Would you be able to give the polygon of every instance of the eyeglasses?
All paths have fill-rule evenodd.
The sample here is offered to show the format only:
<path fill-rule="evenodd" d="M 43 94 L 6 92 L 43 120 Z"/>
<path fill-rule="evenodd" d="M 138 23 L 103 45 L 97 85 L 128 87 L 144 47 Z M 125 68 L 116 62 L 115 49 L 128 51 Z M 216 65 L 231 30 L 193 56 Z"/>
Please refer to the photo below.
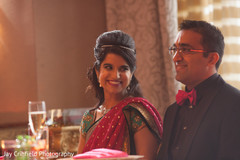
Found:
<path fill-rule="evenodd" d="M 186 55 L 196 53 L 206 53 L 208 52 L 200 49 L 196 49 L 182 48 L 178 48 L 174 46 L 171 47 L 169 47 L 169 53 L 172 57 L 175 56 L 177 51 L 183 56 Z"/>

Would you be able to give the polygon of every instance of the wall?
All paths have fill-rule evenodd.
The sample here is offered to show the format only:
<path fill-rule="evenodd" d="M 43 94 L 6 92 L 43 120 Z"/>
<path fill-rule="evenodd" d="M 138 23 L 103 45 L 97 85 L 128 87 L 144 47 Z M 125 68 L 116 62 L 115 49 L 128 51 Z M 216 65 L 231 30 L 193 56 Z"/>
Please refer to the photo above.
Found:
<path fill-rule="evenodd" d="M 106 30 L 105 21 L 104 0 L 90 0 L 86 1 L 76 0 L 23 0 L 19 1 L 13 0 L 1 0 L 0 3 L 0 67 L 0 126 L 5 126 L 9 124 L 27 124 L 27 104 L 29 100 L 46 100 L 47 109 L 56 108 L 72 108 L 91 107 L 96 101 L 93 97 L 93 93 L 85 93 L 88 82 L 86 76 L 87 68 L 91 66 L 93 62 L 93 49 L 97 36 Z"/>

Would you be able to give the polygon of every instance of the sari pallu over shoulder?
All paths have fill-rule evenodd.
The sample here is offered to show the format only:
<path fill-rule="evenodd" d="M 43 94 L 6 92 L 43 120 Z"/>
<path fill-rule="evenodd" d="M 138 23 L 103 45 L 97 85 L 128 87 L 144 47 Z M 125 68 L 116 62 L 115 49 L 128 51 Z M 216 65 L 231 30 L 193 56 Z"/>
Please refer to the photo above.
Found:
<path fill-rule="evenodd" d="M 146 99 L 138 97 L 130 97 L 123 100 L 118 104 L 115 106 L 99 121 L 94 130 L 90 136 L 83 150 L 83 152 L 89 151 L 93 149 L 100 148 L 105 148 L 121 150 L 123 146 L 124 136 L 125 131 L 127 123 L 123 110 L 124 107 L 130 104 L 135 104 L 140 103 L 143 108 L 146 111 L 153 117 L 155 125 L 157 129 L 156 131 L 160 138 L 162 137 L 162 120 L 158 112 L 153 105 L 146 100 Z"/>

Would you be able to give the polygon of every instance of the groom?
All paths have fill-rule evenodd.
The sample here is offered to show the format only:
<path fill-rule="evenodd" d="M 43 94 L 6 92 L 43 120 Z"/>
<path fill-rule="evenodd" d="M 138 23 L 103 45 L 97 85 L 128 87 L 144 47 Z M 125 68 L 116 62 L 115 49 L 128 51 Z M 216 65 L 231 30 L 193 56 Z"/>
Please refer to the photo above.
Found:
<path fill-rule="evenodd" d="M 240 91 L 226 83 L 217 72 L 223 56 L 224 48 L 224 38 L 220 30 L 211 24 L 204 21 L 185 20 L 180 25 L 180 29 L 175 42 L 168 50 L 172 56 L 176 71 L 176 79 L 186 86 L 186 92 L 180 91 L 176 97 L 176 102 L 167 109 L 164 120 L 164 128 L 162 146 L 159 160 L 240 160 Z"/>

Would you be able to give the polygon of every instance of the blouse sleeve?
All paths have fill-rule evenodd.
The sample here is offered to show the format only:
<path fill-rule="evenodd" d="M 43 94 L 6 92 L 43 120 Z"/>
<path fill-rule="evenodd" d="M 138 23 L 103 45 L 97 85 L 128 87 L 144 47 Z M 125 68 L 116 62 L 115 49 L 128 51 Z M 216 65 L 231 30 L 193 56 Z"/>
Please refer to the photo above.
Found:
<path fill-rule="evenodd" d="M 145 127 L 146 127 L 146 124 L 143 119 L 140 115 L 140 114 L 137 110 L 133 109 L 131 111 L 131 117 L 130 115 L 131 121 L 131 125 L 133 133 L 135 133 Z"/>
<path fill-rule="evenodd" d="M 83 136 L 85 137 L 88 130 L 91 125 L 93 124 L 94 120 L 94 115 L 89 112 L 91 111 L 86 111 L 88 112 L 85 112 L 81 121 L 80 125 L 80 129 L 82 136 Z"/>

